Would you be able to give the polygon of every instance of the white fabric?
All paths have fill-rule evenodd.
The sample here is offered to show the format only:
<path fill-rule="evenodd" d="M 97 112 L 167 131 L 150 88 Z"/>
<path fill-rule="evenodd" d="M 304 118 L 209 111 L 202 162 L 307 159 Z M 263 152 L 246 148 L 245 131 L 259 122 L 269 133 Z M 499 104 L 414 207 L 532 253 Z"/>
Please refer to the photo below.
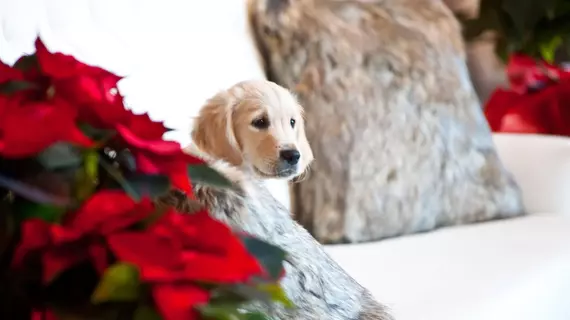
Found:
<path fill-rule="evenodd" d="M 83 62 L 100 66 L 126 77 L 119 85 L 119 89 L 125 96 L 127 106 L 138 113 L 149 112 L 152 119 L 165 121 L 166 125 L 175 130 L 165 136 L 186 145 L 190 142 L 189 132 L 192 119 L 207 98 L 239 81 L 264 78 L 264 73 L 248 28 L 245 0 L 210 0 L 204 1 L 150 0 L 0 0 L 0 59 L 11 65 L 23 53 L 34 52 L 33 44 L 38 32 L 49 49 L 73 55 Z M 272 181 L 267 182 L 273 194 L 289 208 L 289 191 L 286 181 Z"/>
<path fill-rule="evenodd" d="M 326 248 L 330 255 L 361 283 L 371 290 L 376 297 L 390 307 L 397 320 L 570 320 L 570 217 L 559 215 L 534 214 L 523 218 L 491 222 L 469 226 L 446 228 L 433 232 L 372 243 L 355 245 L 330 246 Z"/>
<path fill-rule="evenodd" d="M 525 204 L 529 212 L 546 212 L 562 214 L 570 214 L 570 139 L 562 137 L 521 134 L 494 134 L 494 141 L 501 159 L 506 167 L 514 176 L 522 190 Z"/>

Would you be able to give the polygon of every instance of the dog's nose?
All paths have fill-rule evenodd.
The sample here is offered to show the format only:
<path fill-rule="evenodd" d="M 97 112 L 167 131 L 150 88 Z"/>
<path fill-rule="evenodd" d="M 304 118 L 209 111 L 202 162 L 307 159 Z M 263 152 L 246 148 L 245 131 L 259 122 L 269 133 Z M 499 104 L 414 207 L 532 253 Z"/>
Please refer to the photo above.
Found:
<path fill-rule="evenodd" d="M 280 158 L 285 161 L 289 164 L 291 165 L 295 165 L 299 162 L 300 156 L 301 156 L 299 151 L 295 149 L 287 149 L 285 150 L 281 150 L 280 153 Z"/>

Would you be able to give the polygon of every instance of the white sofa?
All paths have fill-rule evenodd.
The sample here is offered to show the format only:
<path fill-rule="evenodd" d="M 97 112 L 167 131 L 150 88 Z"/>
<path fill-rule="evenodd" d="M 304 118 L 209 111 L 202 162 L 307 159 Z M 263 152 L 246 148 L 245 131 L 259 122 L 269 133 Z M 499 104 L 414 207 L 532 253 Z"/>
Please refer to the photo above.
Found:
<path fill-rule="evenodd" d="M 366 244 L 334 246 L 326 247 L 329 254 L 360 282 L 372 290 L 378 299 L 389 305 L 398 320 L 570 320 L 570 204 L 569 200 L 570 190 L 570 139 L 564 138 L 530 135 L 495 134 L 494 139 L 501 158 L 508 169 L 513 173 L 523 192 L 525 202 L 530 214 L 524 217 L 465 226 L 445 228 L 432 232 Z"/>
<path fill-rule="evenodd" d="M 371 289 L 377 298 L 389 306 L 398 320 L 570 320 L 570 199 L 566 198 L 570 191 L 570 139 L 527 135 L 494 135 L 495 141 L 501 157 L 521 186 L 530 215 L 522 218 L 442 229 L 432 232 L 366 244 L 326 247 L 327 251 L 362 284 Z M 23 53 L 32 52 L 35 36 L 39 32 L 50 49 L 70 53 L 88 63 L 102 66 L 128 77 L 119 84 L 129 106 L 137 112 L 149 111 L 153 118 L 163 120 L 176 131 L 167 136 L 187 145 L 191 119 L 205 99 L 218 90 L 242 80 L 263 77 L 262 69 L 246 24 L 244 0 L 207 0 L 202 1 L 162 0 L 0 0 L 0 58 L 11 64 Z M 274 195 L 288 207 L 289 197 L 286 183 L 279 181 L 268 182 Z"/>

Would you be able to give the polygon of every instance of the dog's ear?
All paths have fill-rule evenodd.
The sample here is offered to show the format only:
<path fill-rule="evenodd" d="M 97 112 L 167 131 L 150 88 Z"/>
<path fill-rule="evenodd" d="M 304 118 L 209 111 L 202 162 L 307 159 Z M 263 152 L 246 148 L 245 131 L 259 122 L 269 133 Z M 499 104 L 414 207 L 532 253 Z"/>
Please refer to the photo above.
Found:
<path fill-rule="evenodd" d="M 192 131 L 192 138 L 196 146 L 203 152 L 214 158 L 223 160 L 235 166 L 241 165 L 243 160 L 241 154 L 240 149 L 235 136 L 233 122 L 233 108 L 231 100 L 226 92 L 222 92 L 207 101 L 201 110 L 197 118 L 195 119 Z"/>
<path fill-rule="evenodd" d="M 307 168 L 311 163 L 315 159 L 313 154 L 312 149 L 306 135 L 305 128 L 305 122 L 303 116 L 300 122 L 299 120 L 297 135 L 298 147 L 300 151 L 301 155 L 302 163 L 303 168 Z"/>

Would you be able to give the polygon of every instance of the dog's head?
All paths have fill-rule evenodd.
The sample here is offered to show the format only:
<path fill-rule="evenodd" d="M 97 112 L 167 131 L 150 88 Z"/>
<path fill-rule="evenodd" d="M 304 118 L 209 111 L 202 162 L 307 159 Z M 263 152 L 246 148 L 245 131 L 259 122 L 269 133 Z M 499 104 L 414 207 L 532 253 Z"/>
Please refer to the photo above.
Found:
<path fill-rule="evenodd" d="M 227 90 L 219 93 L 208 101 L 195 120 L 192 132 L 192 138 L 196 146 L 202 151 L 215 158 L 224 160 L 235 166 L 248 166 L 262 178 L 282 178 L 291 179 L 298 176 L 305 171 L 313 159 L 313 154 L 305 135 L 302 107 L 288 90 L 272 82 L 266 81 L 247 81 L 239 83 Z"/>

